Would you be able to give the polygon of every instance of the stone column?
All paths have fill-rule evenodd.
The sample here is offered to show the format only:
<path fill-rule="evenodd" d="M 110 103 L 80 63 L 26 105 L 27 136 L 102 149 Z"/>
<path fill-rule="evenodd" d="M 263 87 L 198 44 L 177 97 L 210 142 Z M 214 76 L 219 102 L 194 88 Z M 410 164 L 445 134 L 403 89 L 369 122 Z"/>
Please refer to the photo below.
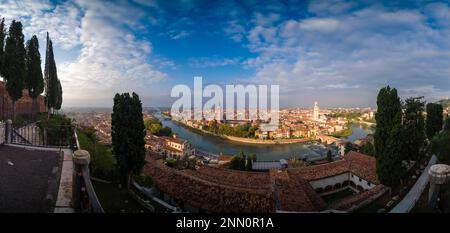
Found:
<path fill-rule="evenodd" d="M 6 121 L 6 125 L 5 134 L 6 144 L 11 144 L 12 142 L 12 121 L 13 120 L 9 119 Z"/>
<path fill-rule="evenodd" d="M 434 208 L 434 207 L 436 203 L 432 203 L 433 201 L 432 199 L 433 195 L 439 195 L 440 187 L 442 185 L 446 183 L 450 180 L 450 166 L 443 164 L 437 164 L 432 166 L 431 166 L 428 172 L 428 173 L 430 177 L 430 185 L 428 197 L 428 203 L 430 207 Z"/>
<path fill-rule="evenodd" d="M 81 188 L 83 176 L 82 169 L 84 167 L 88 168 L 90 161 L 90 155 L 88 151 L 84 150 L 76 150 L 73 154 L 73 165 L 74 171 L 73 169 L 72 198 L 72 204 L 74 209 L 81 209 Z"/>

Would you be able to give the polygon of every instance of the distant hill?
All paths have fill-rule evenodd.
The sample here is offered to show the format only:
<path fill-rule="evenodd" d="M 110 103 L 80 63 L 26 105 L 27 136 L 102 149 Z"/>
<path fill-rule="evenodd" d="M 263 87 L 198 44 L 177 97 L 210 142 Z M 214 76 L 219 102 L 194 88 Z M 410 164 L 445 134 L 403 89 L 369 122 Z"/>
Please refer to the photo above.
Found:
<path fill-rule="evenodd" d="M 441 104 L 444 108 L 449 108 L 450 106 L 450 99 L 445 99 L 437 101 L 437 103 Z"/>

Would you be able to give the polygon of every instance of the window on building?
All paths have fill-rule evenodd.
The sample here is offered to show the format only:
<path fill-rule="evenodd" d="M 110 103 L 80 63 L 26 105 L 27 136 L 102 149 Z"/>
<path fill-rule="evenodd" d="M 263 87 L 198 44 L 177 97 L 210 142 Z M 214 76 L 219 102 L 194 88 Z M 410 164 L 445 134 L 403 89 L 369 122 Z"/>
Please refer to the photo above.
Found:
<path fill-rule="evenodd" d="M 362 182 L 362 180 L 363 179 L 359 178 L 359 182 Z"/>

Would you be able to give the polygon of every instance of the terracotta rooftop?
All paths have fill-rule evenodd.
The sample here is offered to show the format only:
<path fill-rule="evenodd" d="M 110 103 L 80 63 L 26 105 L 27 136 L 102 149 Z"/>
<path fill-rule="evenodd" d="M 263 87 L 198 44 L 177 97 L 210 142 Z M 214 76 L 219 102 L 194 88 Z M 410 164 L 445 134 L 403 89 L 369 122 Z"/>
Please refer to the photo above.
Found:
<path fill-rule="evenodd" d="M 379 184 L 380 183 L 377 177 L 376 172 L 376 161 L 374 157 L 353 151 L 351 151 L 345 155 L 343 160 L 333 162 L 319 165 L 304 167 L 293 169 L 289 169 L 290 172 L 294 174 L 294 173 L 309 181 L 317 180 L 337 175 L 348 172 L 350 172 L 365 180 L 375 184 Z"/>
<path fill-rule="evenodd" d="M 180 144 L 182 144 L 188 141 L 185 140 L 180 138 L 169 137 L 163 136 L 164 137 L 160 137 L 165 140 L 174 142 Z"/>
<path fill-rule="evenodd" d="M 380 184 L 380 183 L 376 174 L 376 161 L 375 157 L 370 156 L 360 153 L 354 151 L 350 151 L 344 158 L 345 160 L 349 161 L 350 165 L 350 171 L 354 174 L 363 179 L 367 181 L 369 181 L 375 184 Z"/>
<path fill-rule="evenodd" d="M 372 189 L 334 203 L 332 207 L 340 210 L 345 209 L 362 202 L 387 187 L 380 185 L 376 175 L 375 158 L 356 152 L 349 152 L 342 160 L 326 164 L 293 169 L 275 170 L 268 172 L 245 172 L 207 166 L 201 166 L 195 170 L 178 170 L 165 166 L 162 161 L 149 156 L 146 157 L 147 162 L 144 168 L 144 172 L 153 177 L 156 187 L 162 191 L 192 206 L 211 212 L 242 212 L 246 213 L 275 212 L 275 210 L 312 212 L 324 210 L 327 206 L 323 199 L 313 189 L 308 182 L 350 172 L 361 178 L 378 185 Z"/>
<path fill-rule="evenodd" d="M 274 188 L 276 192 L 278 204 L 277 208 L 286 211 L 294 211 L 315 212 L 323 210 L 326 206 L 325 202 L 320 197 L 313 189 L 306 180 L 299 176 L 295 174 L 291 174 L 286 170 L 270 170 L 270 175 L 275 184 Z"/>
<path fill-rule="evenodd" d="M 222 171 L 218 171 L 217 177 L 209 177 L 201 172 L 213 171 L 208 169 L 202 169 L 198 172 L 186 170 L 178 170 L 165 166 L 161 160 L 157 160 L 147 157 L 147 163 L 144 168 L 144 172 L 152 176 L 156 186 L 161 190 L 175 197 L 188 203 L 194 207 L 203 209 L 210 212 L 238 213 L 236 212 L 252 213 L 275 212 L 275 204 L 272 192 L 269 186 L 265 185 L 259 188 L 245 187 L 245 185 L 251 183 L 250 179 L 245 179 L 236 173 L 224 171 L 223 175 L 231 175 L 230 179 L 219 182 L 218 181 Z M 231 182 L 232 177 L 237 179 Z M 266 172 L 267 180 L 270 180 Z"/>

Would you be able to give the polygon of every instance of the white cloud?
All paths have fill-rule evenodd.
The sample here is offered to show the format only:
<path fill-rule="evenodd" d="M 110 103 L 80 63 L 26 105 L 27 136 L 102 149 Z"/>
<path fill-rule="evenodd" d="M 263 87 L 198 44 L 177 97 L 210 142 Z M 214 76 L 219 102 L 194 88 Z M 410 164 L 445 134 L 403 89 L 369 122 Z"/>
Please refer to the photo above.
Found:
<path fill-rule="evenodd" d="M 81 15 L 80 10 L 76 4 L 70 2 L 66 2 L 61 5 L 53 5 L 50 1 L 42 0 L 26 0 L 22 1 L 1 1 L 0 8 L 0 16 L 5 17 L 8 22 L 15 20 L 20 20 L 24 27 L 24 35 L 29 38 L 33 35 L 37 35 L 43 42 L 45 40 L 47 31 L 49 32 L 55 45 L 58 45 L 64 48 L 69 49 L 80 44 L 79 38 L 81 33 L 80 23 Z"/>
<path fill-rule="evenodd" d="M 420 10 L 389 10 L 379 6 L 371 6 L 349 12 L 341 11 L 332 13 L 328 12 L 322 17 L 321 8 L 315 5 L 318 16 L 302 19 L 288 19 L 271 26 L 256 24 L 247 31 L 248 48 L 259 55 L 242 62 L 246 65 L 257 69 L 252 81 L 269 84 L 280 84 L 280 94 L 291 97 L 283 100 L 285 104 L 299 104 L 300 96 L 310 101 L 305 95 L 307 93 L 330 102 L 341 100 L 341 102 L 375 104 L 376 94 L 379 88 L 386 85 L 397 87 L 402 95 L 424 95 L 431 99 L 437 96 L 446 96 L 450 91 L 450 40 L 450 24 L 441 23 L 449 16 L 450 8 L 445 4 L 427 6 L 425 13 Z M 439 28 L 434 28 L 431 19 L 440 21 Z M 355 96 L 349 98 L 349 94 L 341 91 L 346 91 Z M 345 9 L 349 9 L 353 6 L 348 5 Z M 329 95 L 335 93 L 334 97 Z"/>
<path fill-rule="evenodd" d="M 75 60 L 70 60 L 63 63 L 58 63 L 58 73 L 62 83 L 64 95 L 64 106 L 77 105 L 111 105 L 113 96 L 117 92 L 136 92 L 145 98 L 155 82 L 166 79 L 169 75 L 158 70 L 149 62 L 149 58 L 153 56 L 152 51 L 152 44 L 148 41 L 137 38 L 133 32 L 143 27 L 139 20 L 147 15 L 142 9 L 133 7 L 126 2 L 111 2 L 80 0 L 76 1 L 68 1 L 59 5 L 54 5 L 49 1 L 2 1 L 0 5 L 0 14 L 10 19 L 17 19 L 23 21 L 25 33 L 29 35 L 34 34 L 40 35 L 41 43 L 45 40 L 45 32 L 48 30 L 55 45 L 65 49 L 59 52 L 64 55 L 64 51 L 72 52 L 74 47 L 81 48 L 79 54 Z M 174 63 L 167 59 L 158 58 L 154 59 L 160 67 L 174 67 Z"/>
<path fill-rule="evenodd" d="M 240 58 L 228 58 L 202 57 L 200 58 L 192 58 L 188 59 L 188 65 L 194 68 L 220 67 L 225 66 L 231 65 L 235 65 L 239 64 L 242 59 Z"/>
<path fill-rule="evenodd" d="M 111 7 L 106 11 L 98 12 L 99 6 L 94 3 L 89 3 L 85 2 L 81 4 L 84 9 L 84 16 L 82 19 L 81 43 L 82 47 L 80 56 L 74 62 L 68 63 L 62 65 L 60 74 L 63 85 L 69 94 L 66 94 L 68 98 L 78 98 L 80 91 L 83 96 L 84 101 L 89 101 L 96 98 L 112 98 L 115 92 L 129 92 L 133 91 L 143 95 L 149 90 L 148 87 L 154 83 L 168 78 L 166 74 L 157 70 L 147 61 L 152 52 L 152 45 L 147 41 L 140 40 L 134 36 L 133 32 L 123 27 L 121 18 L 118 13 L 122 11 L 122 9 Z M 131 22 L 128 26 L 136 26 L 135 22 Z M 77 99 L 77 103 L 83 102 Z"/>
<path fill-rule="evenodd" d="M 324 18 L 313 18 L 311 19 L 307 19 L 300 22 L 299 28 L 306 31 L 331 32 L 337 30 L 340 25 L 338 20 L 334 19 Z"/>

